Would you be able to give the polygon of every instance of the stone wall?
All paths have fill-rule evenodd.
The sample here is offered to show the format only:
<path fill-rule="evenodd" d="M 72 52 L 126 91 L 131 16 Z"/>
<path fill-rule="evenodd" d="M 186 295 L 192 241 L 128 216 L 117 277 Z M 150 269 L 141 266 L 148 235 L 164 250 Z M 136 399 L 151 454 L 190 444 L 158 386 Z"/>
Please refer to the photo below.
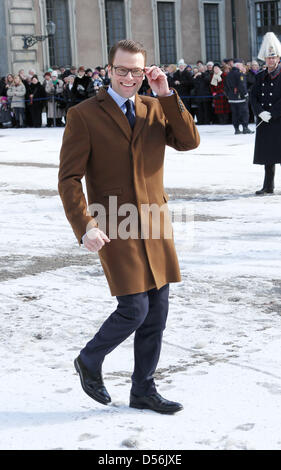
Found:
<path fill-rule="evenodd" d="M 17 73 L 19 69 L 24 68 L 26 72 L 31 68 L 39 70 L 39 64 L 37 58 L 37 52 L 38 46 L 35 45 L 28 49 L 23 49 L 23 44 L 22 35 L 35 34 L 36 15 L 34 9 L 34 4 L 33 0 L 7 0 L 8 5 L 8 32 L 9 48 L 10 62 L 12 66 L 11 73 Z"/>

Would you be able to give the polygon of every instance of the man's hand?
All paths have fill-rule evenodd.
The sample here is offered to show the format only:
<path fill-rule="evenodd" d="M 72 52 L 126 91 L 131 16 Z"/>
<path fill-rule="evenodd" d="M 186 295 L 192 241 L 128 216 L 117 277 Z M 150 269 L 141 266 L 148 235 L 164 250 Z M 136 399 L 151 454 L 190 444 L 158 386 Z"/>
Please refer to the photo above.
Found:
<path fill-rule="evenodd" d="M 110 242 L 110 240 L 106 235 L 104 232 L 97 228 L 91 228 L 86 234 L 83 239 L 83 243 L 86 248 L 90 251 L 95 252 L 99 251 L 105 244 Z"/>
<path fill-rule="evenodd" d="M 266 111 L 264 111 L 260 113 L 259 116 L 264 122 L 268 123 L 271 118 L 272 117 L 270 112 Z"/>
<path fill-rule="evenodd" d="M 160 97 L 170 96 L 170 91 L 166 75 L 165 74 L 160 68 L 156 66 L 151 66 L 153 67 L 145 67 L 145 72 L 149 85 L 154 92 Z"/>

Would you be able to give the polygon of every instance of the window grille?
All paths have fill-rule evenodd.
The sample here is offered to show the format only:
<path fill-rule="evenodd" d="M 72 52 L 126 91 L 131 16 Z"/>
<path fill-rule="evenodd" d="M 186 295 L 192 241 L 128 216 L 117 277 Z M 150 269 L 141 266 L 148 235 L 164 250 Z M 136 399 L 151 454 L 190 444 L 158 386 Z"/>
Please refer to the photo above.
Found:
<path fill-rule="evenodd" d="M 175 2 L 157 2 L 158 25 L 159 39 L 160 61 L 161 64 L 169 64 L 176 63 L 177 59 L 176 44 L 176 38 L 175 15 Z"/>
<path fill-rule="evenodd" d="M 60 66 L 67 65 L 71 65 L 71 58 L 70 35 L 69 21 L 68 0 L 46 0 L 46 5 L 47 21 L 53 21 L 56 26 L 56 31 L 54 36 L 48 39 L 49 49 L 50 65 L 56 65 Z"/>
<path fill-rule="evenodd" d="M 113 45 L 120 40 L 126 39 L 125 9 L 124 0 L 106 0 L 105 5 L 106 22 L 107 38 L 107 46 L 108 52 Z"/>
<path fill-rule="evenodd" d="M 211 60 L 212 61 L 220 61 L 221 58 L 220 45 L 219 16 L 219 4 L 215 3 L 204 3 L 204 15 L 205 31 L 206 53 L 206 57 L 207 61 Z"/>
<path fill-rule="evenodd" d="M 264 34 L 271 31 L 274 32 L 281 42 L 281 0 L 273 0 L 271 1 L 260 1 L 255 3 L 256 34 L 257 52 L 261 45 Z"/>

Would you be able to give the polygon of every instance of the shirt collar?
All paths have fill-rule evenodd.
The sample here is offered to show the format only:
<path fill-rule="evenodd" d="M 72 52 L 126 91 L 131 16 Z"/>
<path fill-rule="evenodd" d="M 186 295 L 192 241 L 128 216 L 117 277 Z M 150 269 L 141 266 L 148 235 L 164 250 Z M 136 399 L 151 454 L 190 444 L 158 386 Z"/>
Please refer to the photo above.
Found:
<path fill-rule="evenodd" d="M 124 105 L 127 100 L 128 99 L 123 97 L 113 90 L 111 86 L 108 87 L 108 92 L 109 94 L 114 100 L 120 108 Z M 135 94 L 134 96 L 129 98 L 135 105 Z"/>

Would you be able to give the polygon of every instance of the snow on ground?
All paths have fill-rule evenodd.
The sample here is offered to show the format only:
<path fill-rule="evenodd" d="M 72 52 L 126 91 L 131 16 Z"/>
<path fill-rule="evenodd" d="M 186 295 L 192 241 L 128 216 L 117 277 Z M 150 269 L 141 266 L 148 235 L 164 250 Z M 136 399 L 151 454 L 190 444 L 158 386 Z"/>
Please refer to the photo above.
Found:
<path fill-rule="evenodd" d="M 57 190 L 58 159 L 63 129 L 6 129 L 0 131 L 1 244 L 0 249 L 0 352 L 2 360 L 0 390 L 0 449 L 281 449 L 281 382 L 280 361 L 281 339 L 281 275 L 280 166 L 276 170 L 276 194 L 258 198 L 253 193 L 262 186 L 263 167 L 252 165 L 254 135 L 234 136 L 232 126 L 200 126 L 201 144 L 195 151 L 180 153 L 167 147 L 165 169 L 165 186 L 170 197 L 169 206 L 172 213 L 187 212 L 187 223 L 175 221 L 174 231 L 182 272 L 182 282 L 171 286 L 170 310 L 156 381 L 161 395 L 184 403 L 184 411 L 172 416 L 159 415 L 151 411 L 129 409 L 128 404 L 133 358 L 133 337 L 127 340 L 106 358 L 103 369 L 105 382 L 114 402 L 105 408 L 84 395 L 72 361 L 102 322 L 115 308 L 116 301 L 110 294 L 97 256 L 79 247 L 64 214 Z"/>

